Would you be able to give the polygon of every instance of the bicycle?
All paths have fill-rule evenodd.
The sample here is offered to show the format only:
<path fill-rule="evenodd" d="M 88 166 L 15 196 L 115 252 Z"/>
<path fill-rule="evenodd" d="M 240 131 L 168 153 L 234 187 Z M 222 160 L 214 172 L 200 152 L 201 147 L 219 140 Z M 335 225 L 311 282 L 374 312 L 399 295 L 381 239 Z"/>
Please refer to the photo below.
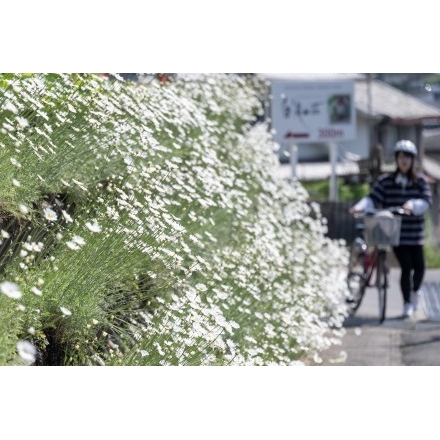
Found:
<path fill-rule="evenodd" d="M 387 256 L 391 246 L 398 245 L 400 236 L 401 218 L 405 213 L 402 207 L 392 207 L 380 210 L 370 210 L 362 214 L 353 215 L 357 221 L 356 227 L 358 234 L 351 246 L 348 265 L 347 284 L 350 295 L 347 299 L 349 313 L 352 317 L 360 306 L 367 287 L 376 287 L 378 292 L 379 322 L 385 321 L 389 270 Z"/>

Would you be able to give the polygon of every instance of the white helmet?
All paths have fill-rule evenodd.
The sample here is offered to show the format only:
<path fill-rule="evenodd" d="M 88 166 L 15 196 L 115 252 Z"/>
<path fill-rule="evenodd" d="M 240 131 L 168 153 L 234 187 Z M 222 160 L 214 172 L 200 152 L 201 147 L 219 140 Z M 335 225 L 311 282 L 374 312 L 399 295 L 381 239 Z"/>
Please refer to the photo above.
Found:
<path fill-rule="evenodd" d="M 414 157 L 417 156 L 417 149 L 415 145 L 412 141 L 408 140 L 400 140 L 395 144 L 394 149 L 394 153 L 401 152 L 412 154 Z"/>

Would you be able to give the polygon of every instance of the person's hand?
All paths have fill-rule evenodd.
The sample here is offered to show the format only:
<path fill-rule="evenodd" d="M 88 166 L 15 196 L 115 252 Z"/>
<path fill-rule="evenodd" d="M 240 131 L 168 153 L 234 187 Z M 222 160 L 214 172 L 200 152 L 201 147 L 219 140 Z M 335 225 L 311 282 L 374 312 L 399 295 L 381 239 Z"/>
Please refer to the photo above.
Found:
<path fill-rule="evenodd" d="M 402 205 L 402 207 L 404 211 L 405 214 L 412 214 L 413 210 L 413 203 L 411 201 L 407 201 L 406 203 Z"/>
<path fill-rule="evenodd" d="M 354 216 L 355 215 L 359 214 L 363 212 L 362 210 L 356 209 L 354 207 L 350 207 L 352 208 L 349 208 L 349 213 Z"/>

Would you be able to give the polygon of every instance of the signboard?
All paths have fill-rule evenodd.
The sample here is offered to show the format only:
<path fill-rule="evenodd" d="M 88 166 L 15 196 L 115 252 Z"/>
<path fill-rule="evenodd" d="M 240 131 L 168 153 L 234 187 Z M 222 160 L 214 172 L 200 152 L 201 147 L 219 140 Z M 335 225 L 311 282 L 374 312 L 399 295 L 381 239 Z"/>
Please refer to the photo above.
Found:
<path fill-rule="evenodd" d="M 272 126 L 275 131 L 274 140 L 278 142 L 282 148 L 286 148 L 293 144 L 312 143 L 325 143 L 352 140 L 356 139 L 356 118 L 354 96 L 354 81 L 321 81 L 271 80 L 272 102 L 271 110 Z"/>

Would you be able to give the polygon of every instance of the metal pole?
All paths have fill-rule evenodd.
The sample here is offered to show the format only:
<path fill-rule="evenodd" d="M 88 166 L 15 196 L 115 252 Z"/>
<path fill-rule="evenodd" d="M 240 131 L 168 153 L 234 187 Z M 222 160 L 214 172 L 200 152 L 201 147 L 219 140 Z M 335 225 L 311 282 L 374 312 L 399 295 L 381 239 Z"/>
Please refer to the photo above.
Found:
<path fill-rule="evenodd" d="M 336 174 L 337 156 L 337 143 L 328 143 L 331 168 L 331 172 L 329 190 L 329 201 L 338 201 L 337 178 Z"/>
<path fill-rule="evenodd" d="M 373 122 L 372 117 L 373 119 L 372 108 L 372 73 L 368 73 L 367 76 L 367 97 L 368 113 L 368 117 L 369 139 L 369 149 L 371 149 L 374 144 L 373 127 Z"/>
<path fill-rule="evenodd" d="M 295 144 L 291 144 L 293 145 L 290 145 L 290 156 L 291 174 L 292 182 L 296 184 L 297 178 L 297 173 L 298 153 L 298 148 Z"/>

